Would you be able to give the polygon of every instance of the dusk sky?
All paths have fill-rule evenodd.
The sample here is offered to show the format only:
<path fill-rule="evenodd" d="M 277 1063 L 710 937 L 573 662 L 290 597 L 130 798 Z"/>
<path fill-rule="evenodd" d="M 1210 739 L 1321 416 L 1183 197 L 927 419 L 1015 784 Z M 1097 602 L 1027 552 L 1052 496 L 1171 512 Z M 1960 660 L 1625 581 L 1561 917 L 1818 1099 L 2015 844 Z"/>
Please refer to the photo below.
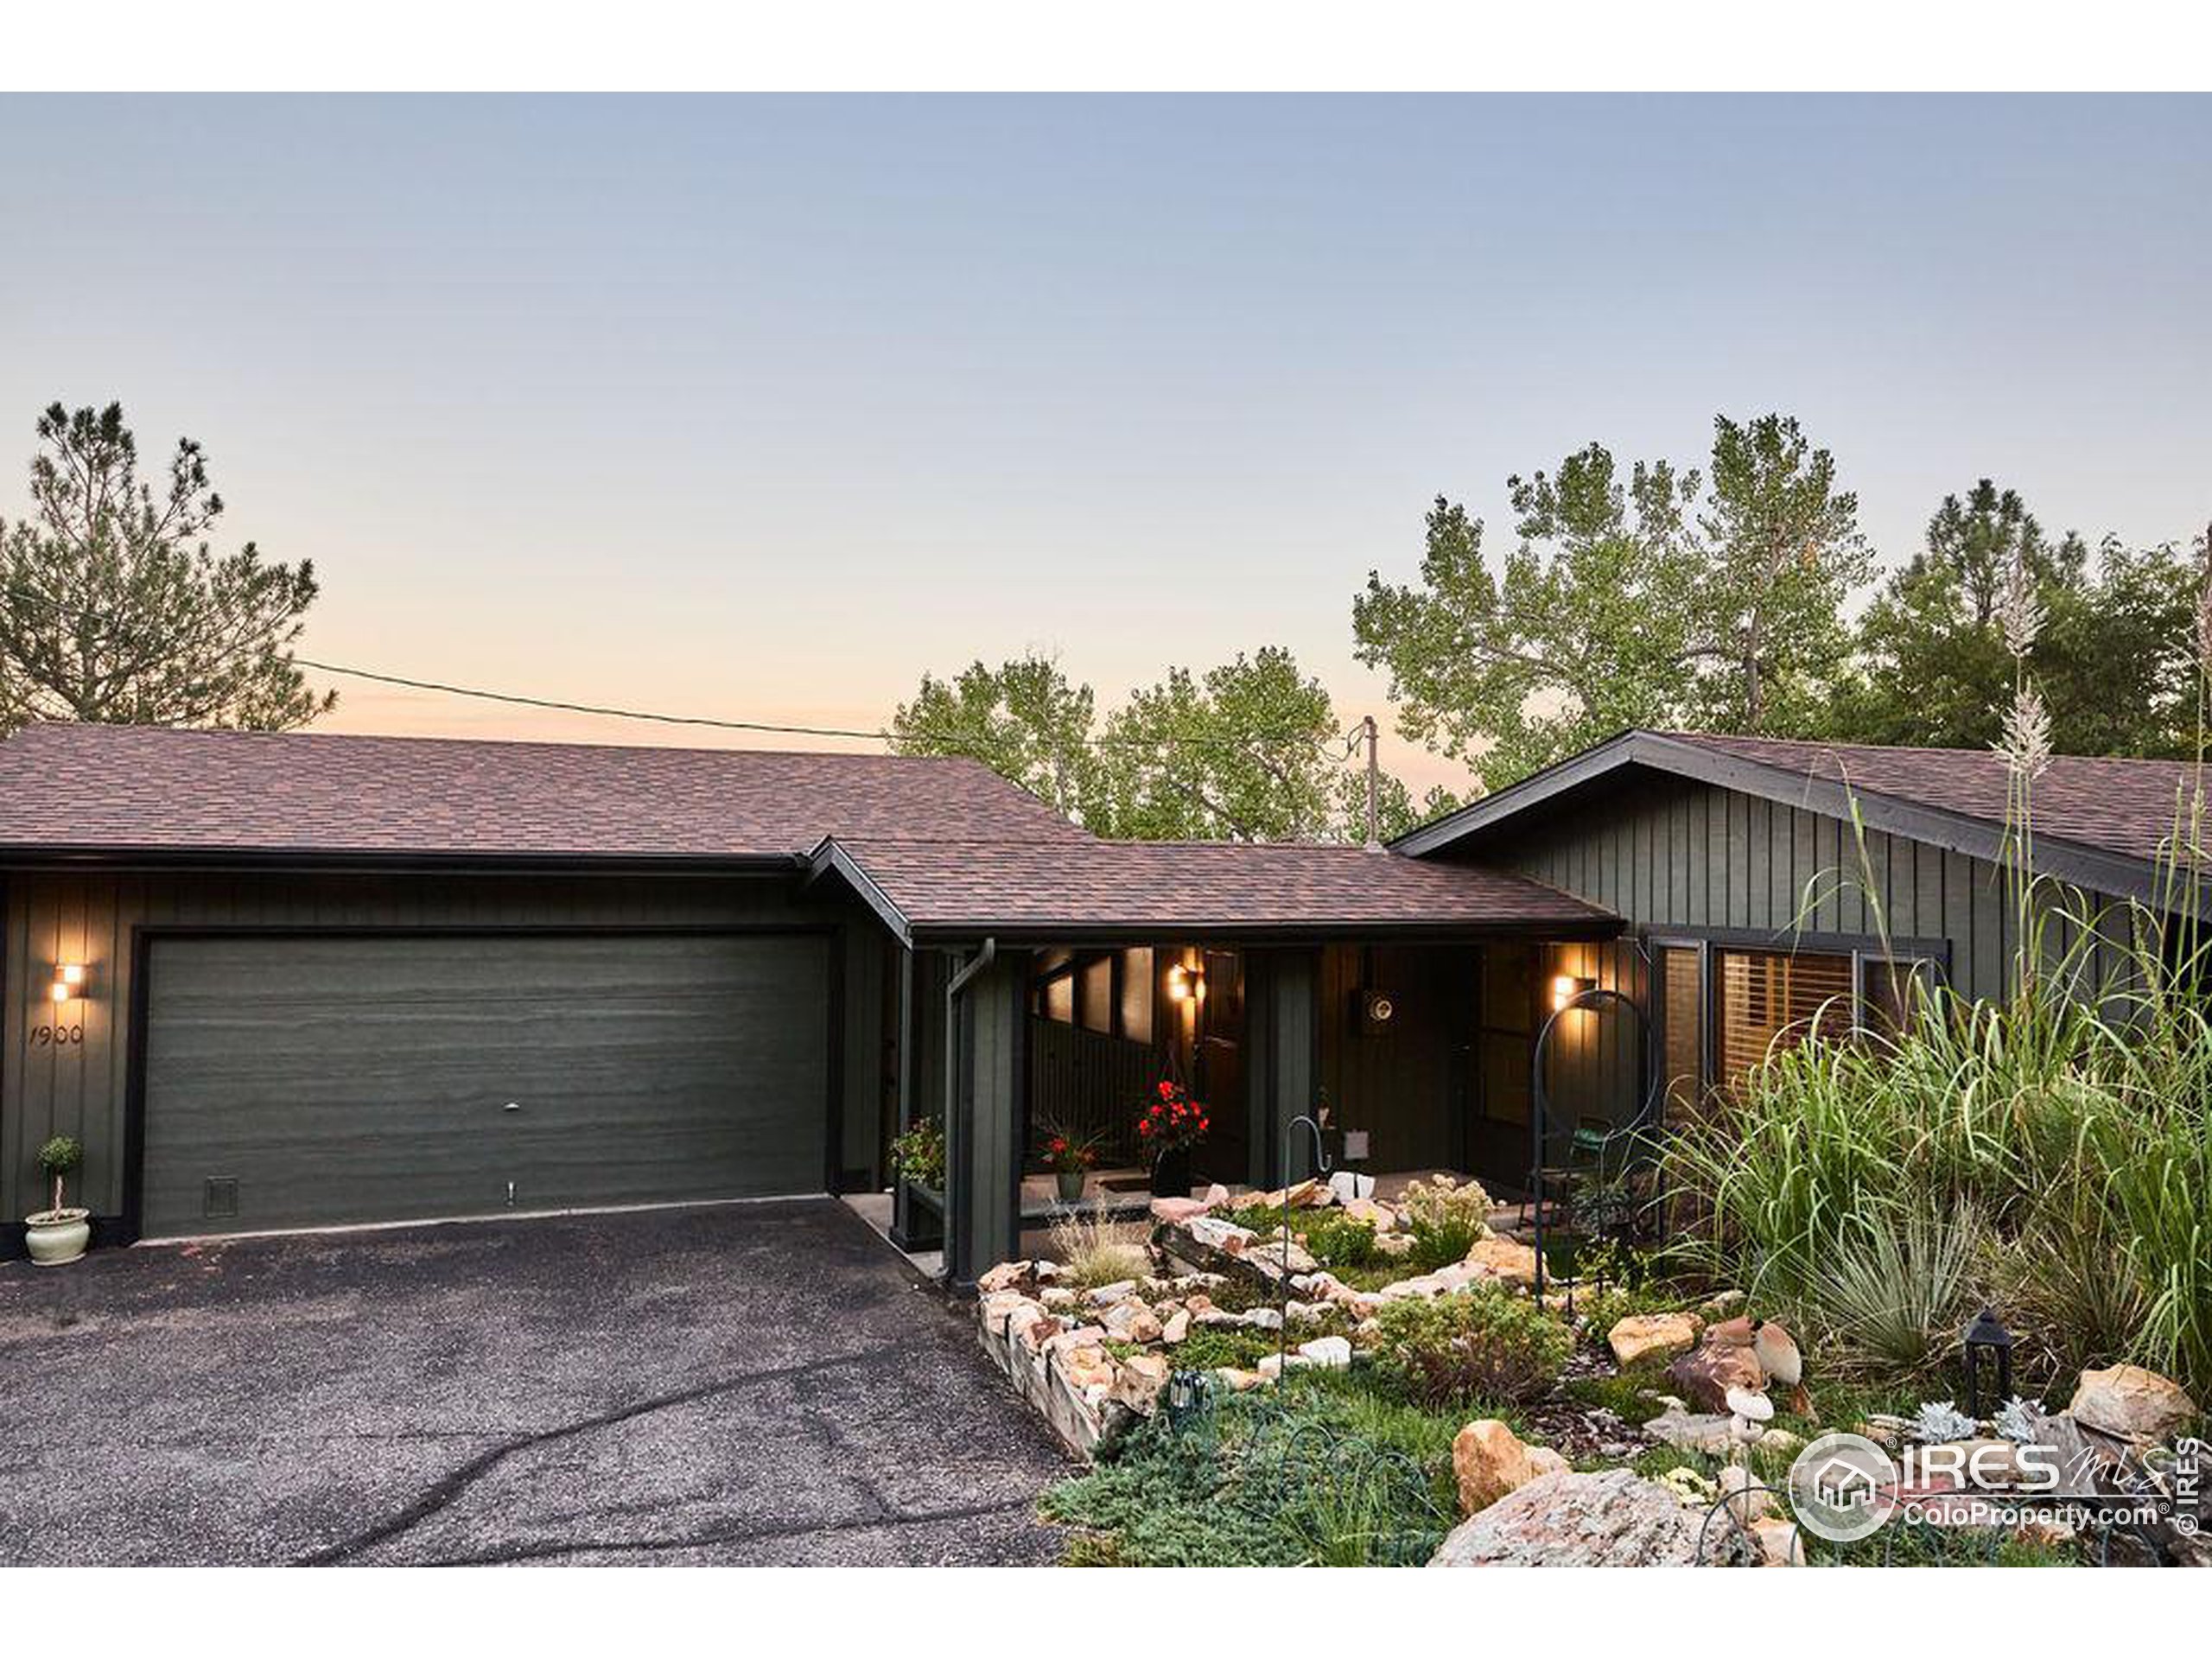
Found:
<path fill-rule="evenodd" d="M 1905 556 L 1941 495 L 1986 474 L 2022 490 L 2044 524 L 2156 542 L 2196 534 L 2212 512 L 2212 101 L 2148 99 L 0 99 L 0 514 L 16 515 L 40 407 L 123 399 L 150 459 L 186 432 L 207 443 L 232 536 L 321 573 L 306 654 L 410 675 L 707 715 L 875 727 L 922 673 L 1043 647 L 1111 701 L 1165 670 L 1281 642 L 1331 686 L 1347 720 L 1382 705 L 1382 683 L 1352 662 L 1349 602 L 1370 567 L 1409 575 L 1432 496 L 1461 498 L 1508 543 L 1503 483 L 1596 437 L 1621 454 L 1700 462 L 1714 413 L 1794 412 L 1834 453 L 1885 562 Z M 701 736 L 340 684 L 336 729 L 697 742 Z M 1392 743 L 1392 762 L 1423 782 L 1452 776 Z"/>

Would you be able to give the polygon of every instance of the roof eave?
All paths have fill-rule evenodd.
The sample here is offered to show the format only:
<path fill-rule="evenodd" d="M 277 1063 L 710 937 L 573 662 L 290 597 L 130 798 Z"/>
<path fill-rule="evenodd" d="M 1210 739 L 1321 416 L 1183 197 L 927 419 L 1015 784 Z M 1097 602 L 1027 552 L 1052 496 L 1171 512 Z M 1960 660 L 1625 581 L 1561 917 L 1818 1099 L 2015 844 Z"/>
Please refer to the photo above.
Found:
<path fill-rule="evenodd" d="M 0 845 L 0 868 L 22 870 L 96 868 L 119 870 L 309 870 L 320 873 L 439 871 L 524 873 L 794 874 L 804 868 L 805 855 L 793 853 L 724 854 L 678 854 L 486 850 L 229 847 L 192 848 L 156 845 L 100 846 L 17 843 Z"/>
<path fill-rule="evenodd" d="M 1848 821 L 1854 816 L 1868 828 L 1996 863 L 2006 857 L 2010 833 L 2003 823 L 1643 731 L 1630 730 L 1393 842 L 1393 850 L 1420 858 L 1493 831 L 1578 788 L 1637 765 Z M 2173 897 L 2154 861 L 2039 834 L 2035 843 L 2038 872 L 2094 892 L 2161 905 Z"/>
<path fill-rule="evenodd" d="M 1587 918 L 1468 921 L 1384 919 L 1238 921 L 1162 918 L 1125 923 L 1080 918 L 1014 921 L 974 918 L 925 921 L 913 924 L 906 942 L 914 946 L 950 946 L 992 936 L 1007 944 L 1122 944 L 1163 941 L 1221 942 L 1288 946 L 1385 938 L 1401 941 L 1449 942 L 1501 938 L 1531 938 L 1586 941 L 1616 938 L 1626 925 L 1621 918 L 1594 912 Z"/>

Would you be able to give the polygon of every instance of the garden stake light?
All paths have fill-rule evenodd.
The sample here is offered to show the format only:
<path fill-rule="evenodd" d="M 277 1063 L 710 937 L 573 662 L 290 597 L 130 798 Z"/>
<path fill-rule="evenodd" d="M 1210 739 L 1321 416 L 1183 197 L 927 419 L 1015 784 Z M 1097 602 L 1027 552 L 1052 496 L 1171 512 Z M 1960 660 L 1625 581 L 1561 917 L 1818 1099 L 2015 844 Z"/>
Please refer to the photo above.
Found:
<path fill-rule="evenodd" d="M 1963 1334 L 1964 1396 L 1968 1414 L 1980 1421 L 1993 1417 L 2012 1395 L 2012 1350 L 2015 1340 L 1990 1306 L 1985 1306 Z M 1992 1385 L 1992 1391 L 1984 1395 L 1985 1379 Z"/>

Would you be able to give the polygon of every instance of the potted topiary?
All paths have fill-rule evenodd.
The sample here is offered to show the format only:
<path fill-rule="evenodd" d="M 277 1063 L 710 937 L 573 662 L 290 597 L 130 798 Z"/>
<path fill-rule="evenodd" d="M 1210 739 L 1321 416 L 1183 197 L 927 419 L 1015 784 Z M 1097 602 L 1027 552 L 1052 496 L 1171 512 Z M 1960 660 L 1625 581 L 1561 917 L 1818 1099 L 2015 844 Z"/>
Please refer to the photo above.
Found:
<path fill-rule="evenodd" d="M 54 1136 L 43 1145 L 37 1158 L 42 1171 L 52 1182 L 52 1207 L 26 1217 L 26 1244 L 31 1260 L 36 1265 L 59 1265 L 75 1261 L 84 1255 L 90 1238 L 89 1210 L 64 1206 L 66 1177 L 80 1167 L 83 1156 L 82 1146 L 72 1137 Z"/>

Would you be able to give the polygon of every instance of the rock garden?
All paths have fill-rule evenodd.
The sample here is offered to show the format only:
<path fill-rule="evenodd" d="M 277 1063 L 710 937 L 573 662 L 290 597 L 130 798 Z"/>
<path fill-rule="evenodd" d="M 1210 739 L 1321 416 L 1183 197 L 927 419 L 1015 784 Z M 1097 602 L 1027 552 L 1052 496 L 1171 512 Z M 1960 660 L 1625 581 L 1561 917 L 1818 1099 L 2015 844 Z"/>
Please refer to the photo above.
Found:
<path fill-rule="evenodd" d="M 1270 1193 L 1155 1201 L 1148 1229 L 1072 1213 L 1054 1235 L 1052 1257 L 999 1264 L 979 1282 L 979 1337 L 1016 1388 L 1091 1468 L 1046 1494 L 1042 1513 L 1068 1527 L 1070 1562 L 1140 1565 L 1437 1564 L 1796 1565 L 1840 1560 L 2067 1564 L 2107 1557 L 2196 1563 L 2202 1553 L 2187 1536 L 2082 1532 L 2056 1513 L 1982 1525 L 1915 1518 L 1885 1529 L 1878 1545 L 1831 1545 L 1795 1524 L 1786 1477 L 1799 1451 L 1829 1428 L 1850 1429 L 1887 1448 L 1910 1471 L 1972 1459 L 1984 1485 L 2002 1485 L 2020 1446 L 2058 1442 L 2072 1449 L 2078 1482 L 2113 1491 L 2142 1476 L 2197 1418 L 2181 1385 L 2139 1366 L 2089 1368 L 2064 1400 L 2005 1398 L 1980 1419 L 1931 1393 L 1940 1372 L 1882 1381 L 1840 1347 L 1828 1361 L 1745 1294 L 1617 1245 L 1581 1241 L 1553 1261 L 1540 1299 L 1535 1247 L 1477 1185 L 1439 1175 L 1381 1203 L 1342 1177 Z M 1904 1498 L 1946 1491 L 1946 1476 L 1915 1473 Z"/>

